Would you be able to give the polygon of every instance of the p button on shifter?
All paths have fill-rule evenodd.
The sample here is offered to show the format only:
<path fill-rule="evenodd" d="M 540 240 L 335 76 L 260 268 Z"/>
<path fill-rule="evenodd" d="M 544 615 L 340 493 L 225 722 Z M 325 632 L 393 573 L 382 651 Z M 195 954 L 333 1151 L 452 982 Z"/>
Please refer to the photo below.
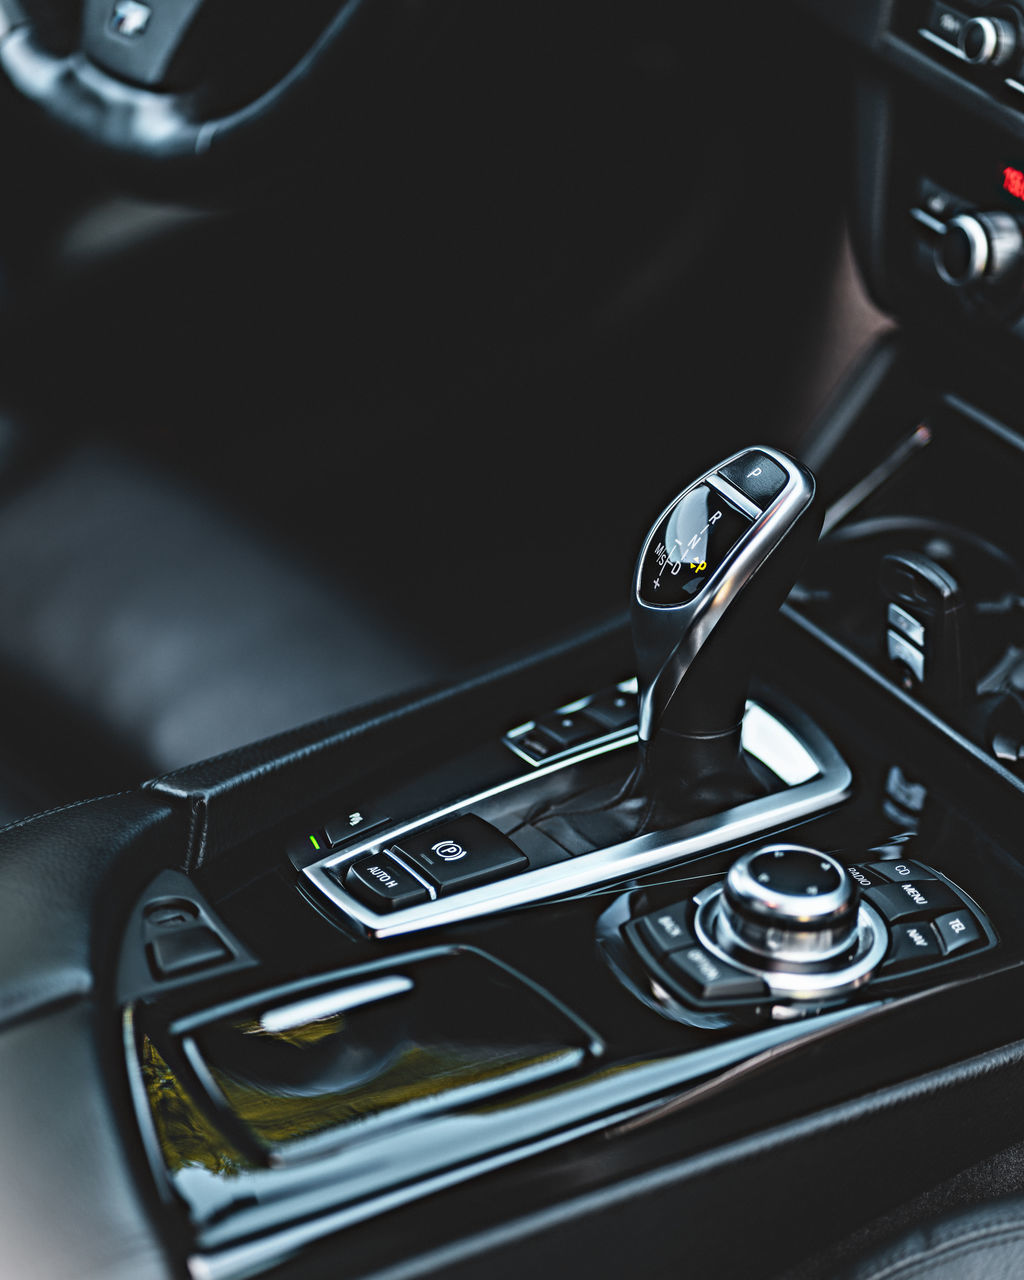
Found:
<path fill-rule="evenodd" d="M 443 894 L 459 891 L 527 869 L 529 861 L 512 842 L 487 822 L 473 815 L 466 815 L 402 837 L 393 846 L 395 853 L 419 872 Z"/>

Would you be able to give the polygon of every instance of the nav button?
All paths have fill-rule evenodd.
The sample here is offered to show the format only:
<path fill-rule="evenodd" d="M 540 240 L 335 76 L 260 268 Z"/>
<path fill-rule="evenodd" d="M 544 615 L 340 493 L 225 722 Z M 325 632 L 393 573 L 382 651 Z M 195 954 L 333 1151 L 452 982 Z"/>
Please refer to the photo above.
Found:
<path fill-rule="evenodd" d="M 942 951 L 937 934 L 928 922 L 920 922 L 916 924 L 907 923 L 894 926 L 891 931 L 892 940 L 885 967 L 888 972 L 899 972 L 941 959 Z"/>

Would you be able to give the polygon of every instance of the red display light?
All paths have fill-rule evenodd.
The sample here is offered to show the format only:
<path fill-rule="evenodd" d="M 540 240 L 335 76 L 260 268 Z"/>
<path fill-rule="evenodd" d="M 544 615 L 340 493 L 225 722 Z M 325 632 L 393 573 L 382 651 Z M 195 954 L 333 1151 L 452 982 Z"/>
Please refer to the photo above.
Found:
<path fill-rule="evenodd" d="M 1003 180 L 1003 189 L 1010 195 L 1019 200 L 1024 201 L 1024 173 L 1019 169 L 1009 166 L 1004 168 L 1002 172 Z"/>

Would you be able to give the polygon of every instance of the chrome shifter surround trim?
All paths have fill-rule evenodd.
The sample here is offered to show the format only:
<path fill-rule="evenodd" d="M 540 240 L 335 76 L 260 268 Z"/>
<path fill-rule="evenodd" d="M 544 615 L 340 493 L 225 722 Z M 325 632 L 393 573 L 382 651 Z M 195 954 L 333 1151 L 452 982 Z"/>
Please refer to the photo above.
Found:
<path fill-rule="evenodd" d="M 850 769 L 826 736 L 800 711 L 788 708 L 785 713 L 768 711 L 757 703 L 748 703 L 748 715 L 771 721 L 775 731 L 753 753 L 772 769 L 772 754 L 786 738 L 795 739 L 817 765 L 817 775 L 787 789 L 669 829 L 635 837 L 609 847 L 388 914 L 377 913 L 353 897 L 328 874 L 328 869 L 352 862 L 369 853 L 381 854 L 399 837 L 453 815 L 472 812 L 484 799 L 535 783 L 540 777 L 638 741 L 635 735 L 577 755 L 376 834 L 373 838 L 325 857 L 303 869 L 309 887 L 360 926 L 365 935 L 378 939 L 390 938 L 547 901 L 607 883 L 629 879 L 662 866 L 683 862 L 723 846 L 743 842 L 836 806 L 847 797 L 852 779 Z M 780 761 L 780 778 L 785 776 L 786 764 Z"/>

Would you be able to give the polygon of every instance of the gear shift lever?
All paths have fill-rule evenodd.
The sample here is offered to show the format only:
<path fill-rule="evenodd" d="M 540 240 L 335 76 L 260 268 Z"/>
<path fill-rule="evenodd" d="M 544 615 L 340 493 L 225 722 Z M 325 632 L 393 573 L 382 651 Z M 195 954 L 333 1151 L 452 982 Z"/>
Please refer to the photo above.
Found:
<path fill-rule="evenodd" d="M 639 732 L 643 774 L 639 785 L 646 793 L 679 809 L 744 799 L 739 740 L 750 674 L 759 646 L 759 629 L 783 602 L 820 531 L 821 517 L 812 474 L 793 459 L 773 449 L 760 447 L 737 453 L 695 481 L 663 511 L 644 543 L 634 578 L 632 617 L 640 695 Z"/>

